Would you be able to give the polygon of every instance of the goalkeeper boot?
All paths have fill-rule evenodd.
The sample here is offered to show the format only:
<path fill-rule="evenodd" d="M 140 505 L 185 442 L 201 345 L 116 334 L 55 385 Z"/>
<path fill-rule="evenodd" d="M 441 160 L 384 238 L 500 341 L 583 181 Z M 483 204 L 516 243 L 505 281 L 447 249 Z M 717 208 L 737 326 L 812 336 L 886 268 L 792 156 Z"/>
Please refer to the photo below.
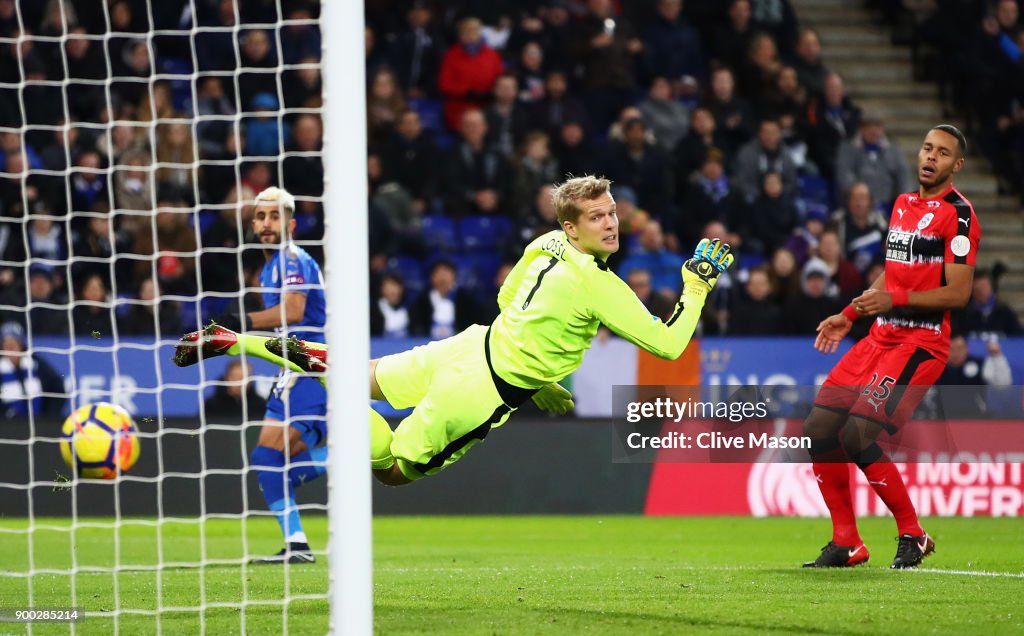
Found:
<path fill-rule="evenodd" d="M 812 568 L 853 567 L 867 562 L 869 558 L 869 553 L 863 542 L 856 546 L 840 546 L 831 541 L 822 548 L 821 553 L 814 561 L 804 563 L 803 567 Z"/>
<path fill-rule="evenodd" d="M 327 363 L 327 349 L 308 346 L 304 340 L 299 340 L 293 336 L 289 338 L 276 338 L 268 339 L 265 344 L 267 351 L 281 358 L 285 358 L 299 367 L 307 373 L 324 373 L 328 370 Z"/>
<path fill-rule="evenodd" d="M 891 569 L 899 569 L 910 568 L 918 566 L 924 558 L 935 551 L 935 543 L 929 535 L 926 533 L 920 536 L 915 536 L 908 534 L 904 534 L 898 537 L 898 545 L 897 552 L 890 566 Z"/>
<path fill-rule="evenodd" d="M 287 563 L 291 564 L 306 563 L 315 563 L 316 559 L 311 549 L 307 543 L 299 543 L 291 542 L 286 548 L 282 548 L 278 553 L 265 557 L 253 559 L 250 563 L 258 565 L 267 565 Z"/>
<path fill-rule="evenodd" d="M 173 362 L 180 367 L 190 366 L 199 362 L 200 358 L 210 358 L 231 353 L 230 349 L 238 345 L 238 337 L 236 333 L 215 323 L 211 323 L 210 325 L 201 330 L 192 332 L 183 336 L 176 347 Z"/>

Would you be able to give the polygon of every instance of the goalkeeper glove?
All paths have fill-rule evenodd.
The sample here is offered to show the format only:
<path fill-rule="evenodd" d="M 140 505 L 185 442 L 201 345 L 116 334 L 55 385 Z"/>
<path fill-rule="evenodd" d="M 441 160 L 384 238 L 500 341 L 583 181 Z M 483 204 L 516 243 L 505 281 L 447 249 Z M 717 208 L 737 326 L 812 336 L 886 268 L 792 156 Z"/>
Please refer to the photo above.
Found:
<path fill-rule="evenodd" d="M 575 408 L 571 393 L 557 383 L 550 383 L 541 388 L 534 394 L 532 398 L 534 402 L 540 409 L 561 415 Z"/>
<path fill-rule="evenodd" d="M 237 333 L 252 330 L 252 320 L 247 312 L 227 312 L 214 319 L 214 323 Z"/>
<path fill-rule="evenodd" d="M 684 284 L 684 294 L 689 293 L 703 296 L 712 290 L 717 282 L 719 275 L 729 267 L 734 260 L 730 247 L 727 243 L 723 243 L 718 239 L 711 240 L 704 238 L 695 249 L 693 257 L 685 262 L 682 268 L 682 276 Z"/>

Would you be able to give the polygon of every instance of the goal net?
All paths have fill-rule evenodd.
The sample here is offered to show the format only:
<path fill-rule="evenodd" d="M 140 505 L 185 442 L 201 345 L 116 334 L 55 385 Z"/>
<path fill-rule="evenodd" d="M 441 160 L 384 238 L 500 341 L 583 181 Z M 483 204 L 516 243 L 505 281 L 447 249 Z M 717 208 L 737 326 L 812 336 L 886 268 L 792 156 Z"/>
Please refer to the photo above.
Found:
<path fill-rule="evenodd" d="M 295 196 L 293 242 L 323 268 L 325 251 L 320 3 L 189 0 L 0 1 L 0 323 L 3 332 L 0 460 L 0 603 L 5 607 L 85 611 L 71 630 L 146 633 L 324 632 L 328 627 L 327 493 L 323 453 L 301 455 L 286 426 L 275 429 L 291 462 L 261 466 L 278 480 L 282 499 L 271 504 L 253 452 L 275 433 L 263 425 L 267 400 L 284 395 L 284 423 L 325 417 L 293 412 L 286 395 L 296 380 L 280 378 L 278 366 L 247 355 L 211 357 L 181 369 L 171 361 L 179 337 L 227 317 L 264 309 L 285 282 L 265 267 L 271 254 L 284 254 L 251 232 L 252 199 L 267 187 L 280 186 Z M 77 408 L 106 402 L 121 406 L 133 420 L 141 453 L 128 471 L 116 466 L 124 451 L 108 410 L 87 410 L 69 430 L 63 423 Z M 313 563 L 257 566 L 252 560 L 272 555 L 286 545 L 282 527 L 295 509 L 305 532 L 290 539 L 308 544 Z M 114 465 L 114 479 L 85 478 L 83 468 L 91 460 Z M 82 440 L 88 417 L 99 421 L 110 439 Z M 319 281 L 306 279 L 295 290 L 311 295 Z M 73 459 L 70 467 L 62 456 L 62 442 Z M 323 321 L 309 327 L 324 336 Z"/>

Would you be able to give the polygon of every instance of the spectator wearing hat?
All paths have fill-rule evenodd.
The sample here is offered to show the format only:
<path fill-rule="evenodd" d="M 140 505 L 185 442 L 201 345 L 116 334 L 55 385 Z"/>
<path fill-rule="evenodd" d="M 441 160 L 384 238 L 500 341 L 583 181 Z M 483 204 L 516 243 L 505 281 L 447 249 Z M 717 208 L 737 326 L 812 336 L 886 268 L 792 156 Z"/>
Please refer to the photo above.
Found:
<path fill-rule="evenodd" d="M 801 291 L 783 306 L 782 319 L 783 330 L 787 333 L 798 335 L 814 334 L 819 323 L 829 316 L 839 312 L 843 305 L 829 293 L 831 275 L 828 266 L 818 258 L 810 258 L 801 271 Z"/>
<path fill-rule="evenodd" d="M 249 156 L 278 156 L 282 148 L 282 140 L 286 146 L 290 141 L 289 130 L 286 126 L 282 132 L 277 112 L 279 105 L 276 95 L 269 93 L 259 93 L 251 100 L 250 109 L 256 114 L 244 117 L 243 126 L 245 138 L 245 154 Z M 280 138 L 283 131 L 283 139 Z"/>
<path fill-rule="evenodd" d="M 8 322 L 0 326 L 0 337 L 2 341 L 0 352 L 0 412 L 6 418 L 41 416 L 59 417 L 62 413 L 65 401 L 63 382 L 59 374 L 52 366 L 39 356 L 26 351 L 27 344 L 24 329 L 16 323 Z"/>

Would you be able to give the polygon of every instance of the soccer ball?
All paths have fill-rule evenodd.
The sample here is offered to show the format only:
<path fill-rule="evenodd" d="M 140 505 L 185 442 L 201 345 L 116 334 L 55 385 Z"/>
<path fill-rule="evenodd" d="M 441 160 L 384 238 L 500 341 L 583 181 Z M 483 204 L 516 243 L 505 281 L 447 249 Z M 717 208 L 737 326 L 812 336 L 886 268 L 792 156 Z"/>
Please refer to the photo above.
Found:
<path fill-rule="evenodd" d="M 60 450 L 64 460 L 80 477 L 94 479 L 115 479 L 119 472 L 126 472 L 134 465 L 140 455 L 140 445 L 135 425 L 130 415 L 122 407 L 104 402 L 79 407 L 64 422 L 60 444 Z"/>

